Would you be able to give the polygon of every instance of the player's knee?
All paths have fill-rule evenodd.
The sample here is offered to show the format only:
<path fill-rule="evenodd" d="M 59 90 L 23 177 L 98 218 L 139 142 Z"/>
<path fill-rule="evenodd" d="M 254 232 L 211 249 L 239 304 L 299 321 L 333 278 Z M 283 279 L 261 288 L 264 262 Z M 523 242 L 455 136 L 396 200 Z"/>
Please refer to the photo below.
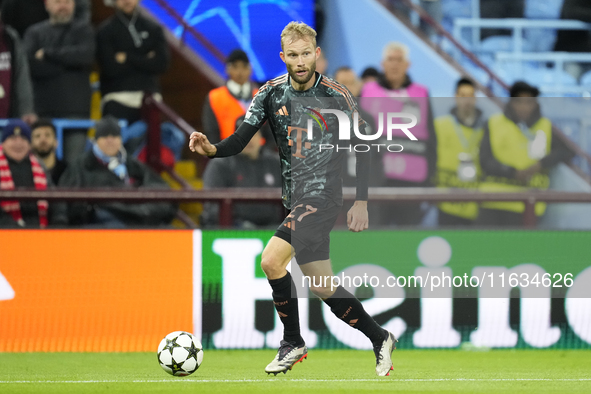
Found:
<path fill-rule="evenodd" d="M 276 258 L 271 255 L 267 254 L 263 252 L 261 259 L 261 268 L 268 278 L 275 278 L 282 273 L 284 269 L 280 261 Z"/>

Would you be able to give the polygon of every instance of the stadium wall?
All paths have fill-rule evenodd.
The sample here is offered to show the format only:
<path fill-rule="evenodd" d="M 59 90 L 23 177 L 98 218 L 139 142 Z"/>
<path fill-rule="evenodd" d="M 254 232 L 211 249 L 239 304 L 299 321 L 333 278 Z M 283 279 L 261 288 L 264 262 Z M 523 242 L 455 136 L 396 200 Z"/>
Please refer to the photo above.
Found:
<path fill-rule="evenodd" d="M 275 348 L 281 336 L 268 285 L 260 266 L 260 253 L 271 235 L 271 231 L 107 230 L 87 230 L 19 231 L 1 230 L 0 238 L 0 352 L 57 351 L 90 352 L 129 351 L 153 351 L 163 336 L 175 330 L 191 331 L 201 338 L 206 348 Z M 588 256 L 591 232 L 509 231 L 379 231 L 356 234 L 337 230 L 331 234 L 333 264 L 336 275 L 406 278 L 427 275 L 475 278 L 482 283 L 495 282 L 498 289 L 504 277 L 504 290 L 493 296 L 482 285 L 474 287 L 475 281 L 445 291 L 431 287 L 356 287 L 357 294 L 375 320 L 396 334 L 403 348 L 591 348 L 591 267 Z M 363 336 L 334 317 L 323 303 L 313 297 L 300 299 L 302 330 L 309 347 L 369 349 L 369 343 Z M 540 274 L 536 286 L 534 276 Z M 546 282 L 539 281 L 545 273 Z"/>

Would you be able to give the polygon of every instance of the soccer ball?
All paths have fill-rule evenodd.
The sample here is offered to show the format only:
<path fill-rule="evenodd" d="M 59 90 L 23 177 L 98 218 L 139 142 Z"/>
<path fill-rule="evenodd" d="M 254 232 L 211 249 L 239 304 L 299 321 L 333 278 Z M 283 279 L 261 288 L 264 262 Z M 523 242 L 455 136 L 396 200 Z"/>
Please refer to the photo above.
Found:
<path fill-rule="evenodd" d="M 159 344 L 157 354 L 159 363 L 163 370 L 174 376 L 188 376 L 197 370 L 201 364 L 203 359 L 203 352 L 202 345 L 198 339 L 188 332 L 180 331 L 175 331 L 165 336 Z"/>

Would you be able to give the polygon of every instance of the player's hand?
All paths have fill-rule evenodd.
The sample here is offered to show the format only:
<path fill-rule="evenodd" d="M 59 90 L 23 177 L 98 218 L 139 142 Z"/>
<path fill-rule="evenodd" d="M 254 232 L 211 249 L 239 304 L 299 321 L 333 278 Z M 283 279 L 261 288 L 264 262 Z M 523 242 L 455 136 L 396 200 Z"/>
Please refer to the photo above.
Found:
<path fill-rule="evenodd" d="M 193 132 L 190 136 L 189 143 L 189 147 L 191 151 L 206 156 L 210 156 L 208 157 L 214 156 L 217 151 L 216 147 L 212 145 L 204 134 L 199 132 Z"/>
<path fill-rule="evenodd" d="M 347 214 L 347 223 L 349 231 L 356 232 L 360 232 L 368 228 L 369 220 L 368 221 L 367 201 L 355 201 L 355 202 Z"/>

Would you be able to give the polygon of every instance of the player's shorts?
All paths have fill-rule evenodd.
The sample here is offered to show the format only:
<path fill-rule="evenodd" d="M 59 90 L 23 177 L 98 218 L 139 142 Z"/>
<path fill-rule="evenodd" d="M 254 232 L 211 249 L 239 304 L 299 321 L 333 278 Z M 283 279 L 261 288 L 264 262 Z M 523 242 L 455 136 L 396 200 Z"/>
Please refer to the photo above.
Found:
<path fill-rule="evenodd" d="M 291 244 L 294 250 L 297 263 L 300 265 L 316 261 L 329 259 L 330 243 L 330 233 L 343 206 L 329 200 L 311 200 L 296 203 L 292 209 L 275 233 L 276 236 Z"/>

